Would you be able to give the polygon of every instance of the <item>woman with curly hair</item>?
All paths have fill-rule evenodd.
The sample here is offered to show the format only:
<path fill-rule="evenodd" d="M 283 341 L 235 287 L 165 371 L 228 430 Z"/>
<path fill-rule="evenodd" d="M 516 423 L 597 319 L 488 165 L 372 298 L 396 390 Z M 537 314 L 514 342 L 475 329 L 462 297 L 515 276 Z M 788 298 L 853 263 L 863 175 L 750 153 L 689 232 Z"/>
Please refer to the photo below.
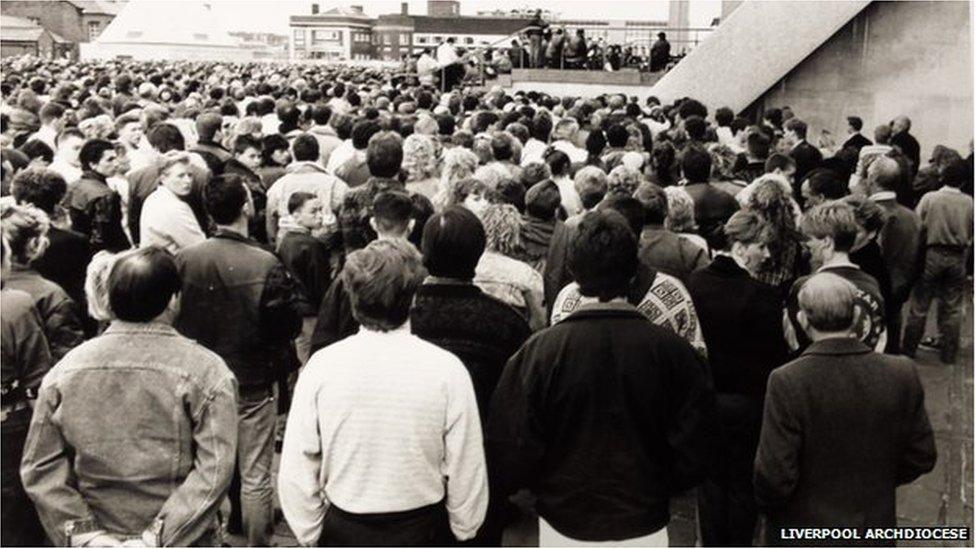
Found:
<path fill-rule="evenodd" d="M 462 147 L 455 147 L 445 151 L 442 163 L 439 189 L 431 200 L 436 210 L 440 211 L 453 203 L 457 184 L 463 180 L 472 176 L 479 165 L 478 157 L 471 151 Z"/>
<path fill-rule="evenodd" d="M 643 178 L 639 171 L 624 165 L 620 165 L 611 170 L 607 177 L 607 196 L 632 196 L 642 182 Z"/>
<path fill-rule="evenodd" d="M 515 308 L 525 317 L 533 331 L 543 328 L 547 322 L 543 303 L 544 291 L 542 275 L 526 263 L 517 259 L 522 252 L 523 246 L 521 235 L 522 216 L 514 206 L 507 204 L 491 204 L 483 212 L 481 217 L 486 233 L 486 248 L 477 265 L 474 283 L 486 293 Z"/>
<path fill-rule="evenodd" d="M 43 322 L 53 361 L 57 362 L 73 348 L 83 342 L 83 331 L 74 302 L 61 287 L 40 275 L 33 267 L 33 263 L 44 255 L 49 245 L 48 234 L 50 223 L 47 215 L 37 207 L 26 205 L 14 205 L 6 208 L 0 215 L 3 236 L 10 245 L 11 271 L 3 282 L 4 288 L 23 291 L 31 296 Z"/>
<path fill-rule="evenodd" d="M 759 213 L 768 225 L 771 236 L 768 246 L 770 257 L 761 267 L 756 278 L 779 289 L 786 295 L 795 280 L 808 270 L 807 259 L 802 255 L 801 243 L 803 239 L 797 228 L 799 212 L 790 192 L 786 191 L 777 177 L 767 175 L 756 180 L 756 185 L 744 208 Z"/>
<path fill-rule="evenodd" d="M 437 149 L 434 142 L 429 136 L 415 133 L 407 137 L 403 143 L 403 157 L 402 168 L 406 175 L 405 185 L 408 191 L 421 194 L 430 199 L 434 197 L 437 191 L 438 183 Z"/>

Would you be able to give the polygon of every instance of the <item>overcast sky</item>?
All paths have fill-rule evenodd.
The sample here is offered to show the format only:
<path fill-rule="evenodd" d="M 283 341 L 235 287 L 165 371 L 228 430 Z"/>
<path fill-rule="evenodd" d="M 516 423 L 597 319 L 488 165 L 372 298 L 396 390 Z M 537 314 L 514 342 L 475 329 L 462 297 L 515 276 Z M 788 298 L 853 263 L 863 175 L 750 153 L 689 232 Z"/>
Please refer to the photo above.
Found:
<path fill-rule="evenodd" d="M 669 2 L 665 0 L 559 0 L 461 0 L 461 14 L 474 16 L 479 10 L 510 9 L 521 7 L 550 9 L 564 18 L 577 17 L 615 19 L 667 20 Z M 311 13 L 312 0 L 209 0 L 213 9 L 226 21 L 232 30 L 261 31 L 283 33 L 287 31 L 289 15 Z M 319 0 L 322 12 L 337 6 L 362 5 L 370 16 L 400 12 L 400 0 Z M 721 12 L 721 0 L 691 0 L 690 15 L 690 26 L 708 26 Z M 408 0 L 410 14 L 426 15 L 427 0 Z"/>

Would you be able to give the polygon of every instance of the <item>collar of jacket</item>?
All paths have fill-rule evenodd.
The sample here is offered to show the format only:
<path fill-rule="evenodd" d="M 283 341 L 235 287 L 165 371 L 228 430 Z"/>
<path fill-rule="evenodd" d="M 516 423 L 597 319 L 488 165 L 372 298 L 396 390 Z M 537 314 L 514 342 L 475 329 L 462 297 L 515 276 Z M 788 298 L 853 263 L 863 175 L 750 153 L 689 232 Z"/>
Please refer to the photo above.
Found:
<path fill-rule="evenodd" d="M 107 178 L 103 175 L 93 170 L 84 170 L 82 174 L 82 179 L 94 180 L 102 184 L 107 185 Z"/>
<path fill-rule="evenodd" d="M 308 173 L 315 172 L 327 174 L 326 170 L 316 162 L 310 161 L 294 161 L 285 168 L 288 173 Z"/>
<path fill-rule="evenodd" d="M 872 352 L 869 347 L 859 340 L 852 337 L 836 337 L 815 342 L 811 344 L 803 351 L 802 355 L 843 355 L 864 354 Z"/>
<path fill-rule="evenodd" d="M 366 186 L 376 193 L 384 192 L 390 190 L 404 190 L 406 186 L 396 179 L 372 176 L 366 181 Z"/>
<path fill-rule="evenodd" d="M 239 241 L 240 242 L 251 244 L 252 242 L 248 237 L 235 231 L 230 230 L 225 228 L 218 228 L 216 232 L 214 233 L 213 238 L 220 238 Z"/>
<path fill-rule="evenodd" d="M 177 336 L 179 334 L 170 324 L 152 321 L 141 323 L 119 320 L 112 321 L 109 327 L 105 330 L 104 335 L 115 333 L 120 334 L 138 334 L 136 333 L 163 335 L 168 336 Z"/>
<path fill-rule="evenodd" d="M 221 151 L 229 154 L 229 151 L 219 143 L 212 141 L 199 140 L 197 144 L 196 148 L 212 149 Z"/>
<path fill-rule="evenodd" d="M 570 321 L 603 318 L 625 318 L 629 317 L 643 319 L 647 318 L 632 305 L 624 301 L 614 301 L 600 303 L 602 302 L 589 303 L 582 306 L 559 323 L 564 323 Z"/>
<path fill-rule="evenodd" d="M 730 254 L 724 253 L 720 253 L 715 256 L 709 268 L 718 274 L 730 277 L 739 278 L 749 278 L 751 275 L 744 269 L 737 262 Z"/>

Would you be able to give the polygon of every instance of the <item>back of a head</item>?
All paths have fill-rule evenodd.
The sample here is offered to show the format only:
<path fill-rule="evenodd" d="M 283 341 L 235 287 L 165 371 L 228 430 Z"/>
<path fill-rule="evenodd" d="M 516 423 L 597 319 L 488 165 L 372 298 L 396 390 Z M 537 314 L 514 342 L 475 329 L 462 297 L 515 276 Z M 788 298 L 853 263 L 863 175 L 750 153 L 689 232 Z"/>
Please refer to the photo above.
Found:
<path fill-rule="evenodd" d="M 766 240 L 769 228 L 763 217 L 757 212 L 746 209 L 738 211 L 730 217 L 723 227 L 721 233 L 723 240 L 721 248 L 727 250 L 731 250 L 733 243 L 740 243 L 746 245 L 761 242 Z"/>
<path fill-rule="evenodd" d="M 754 158 L 765 159 L 769 156 L 769 151 L 771 143 L 769 138 L 762 131 L 754 131 L 747 136 L 747 148 L 749 152 Z"/>
<path fill-rule="evenodd" d="M 607 145 L 607 140 L 603 131 L 596 129 L 588 133 L 585 143 L 585 147 L 588 153 L 592 156 L 599 156 L 603 151 Z"/>
<path fill-rule="evenodd" d="M 604 171 L 597 167 L 593 166 L 588 166 L 579 170 L 574 177 L 574 186 L 582 201 L 584 208 L 590 209 L 597 205 L 604 197 L 608 191 L 607 177 Z"/>
<path fill-rule="evenodd" d="M 380 124 L 374 120 L 361 120 L 354 125 L 352 131 L 352 143 L 354 148 L 358 150 L 363 150 L 367 148 L 371 138 L 377 133 L 381 131 Z"/>
<path fill-rule="evenodd" d="M 814 195 L 821 196 L 828 200 L 833 200 L 842 198 L 848 194 L 848 187 L 847 182 L 838 177 L 834 171 L 828 169 L 820 168 L 814 170 L 808 174 L 807 180 L 810 190 Z"/>
<path fill-rule="evenodd" d="M 342 280 L 349 296 L 353 317 L 365 328 L 378 331 L 391 331 L 401 326 L 407 321 L 413 298 L 425 275 L 420 255 L 414 246 L 404 239 L 386 239 L 372 241 L 364 248 L 353 252 L 347 257 L 341 273 Z"/>
<path fill-rule="evenodd" d="M 901 181 L 901 167 L 895 159 L 884 156 L 873 160 L 869 166 L 867 172 L 867 178 L 870 183 L 885 191 L 895 191 Z"/>
<path fill-rule="evenodd" d="M 785 124 L 785 129 L 789 131 L 793 131 L 801 139 L 806 139 L 807 135 L 807 131 L 808 127 L 806 123 L 796 118 L 790 118 Z"/>
<path fill-rule="evenodd" d="M 801 230 L 808 237 L 819 239 L 829 237 L 833 240 L 835 250 L 842 252 L 848 252 L 853 247 L 858 231 L 858 226 L 853 206 L 841 200 L 834 200 L 817 205 L 805 212 L 801 222 Z"/>
<path fill-rule="evenodd" d="M 702 117 L 695 115 L 684 120 L 684 128 L 689 138 L 695 141 L 702 141 L 705 139 L 705 135 L 708 128 L 707 124 Z"/>
<path fill-rule="evenodd" d="M 528 189 L 525 196 L 526 208 L 526 213 L 531 216 L 544 221 L 552 221 L 556 215 L 556 211 L 560 204 L 561 198 L 558 187 L 553 181 L 546 179 L 534 185 Z"/>
<path fill-rule="evenodd" d="M 236 174 L 227 174 L 210 179 L 204 192 L 206 208 L 214 222 L 219 225 L 229 225 L 237 221 L 242 214 L 244 206 L 248 201 L 248 193 L 243 178 Z"/>
<path fill-rule="evenodd" d="M 889 144 L 892 136 L 892 130 L 890 126 L 886 124 L 883 124 L 876 127 L 874 132 L 875 140 L 877 144 Z"/>
<path fill-rule="evenodd" d="M 413 212 L 414 206 L 409 195 L 405 192 L 399 191 L 389 191 L 380 193 L 372 201 L 372 216 L 378 232 L 388 234 L 396 234 L 401 235 L 407 231 Z"/>
<path fill-rule="evenodd" d="M 319 104 L 311 105 L 311 118 L 316 125 L 323 126 L 329 123 L 332 116 L 332 111 L 328 106 Z"/>
<path fill-rule="evenodd" d="M 486 238 L 484 228 L 476 215 L 466 208 L 455 204 L 429 218 L 423 230 L 422 247 L 425 266 L 432 276 L 466 280 L 474 279 L 476 267 L 485 248 Z"/>
<path fill-rule="evenodd" d="M 766 159 L 764 167 L 765 173 L 773 173 L 777 171 L 785 172 L 796 168 L 796 163 L 794 159 L 788 155 L 780 153 L 773 153 Z"/>
<path fill-rule="evenodd" d="M 814 275 L 805 281 L 798 294 L 798 303 L 801 310 L 810 326 L 818 331 L 826 333 L 835 333 L 850 330 L 853 326 L 855 315 L 856 288 L 850 282 L 834 274 L 828 273 L 820 273 Z"/>
<path fill-rule="evenodd" d="M 500 132 L 496 132 L 493 136 L 490 144 L 493 158 L 497 161 L 507 161 L 511 159 L 513 154 L 513 145 L 510 138 L 506 135 Z"/>
<path fill-rule="evenodd" d="M 119 320 L 144 323 L 155 319 L 165 311 L 173 296 L 179 292 L 182 286 L 181 279 L 172 255 L 165 249 L 153 246 L 148 246 L 131 252 L 121 257 L 115 262 L 108 279 L 109 301 L 112 312 Z"/>
<path fill-rule="evenodd" d="M 571 168 L 571 160 L 567 154 L 558 150 L 553 150 L 546 155 L 545 159 L 546 163 L 549 167 L 551 174 L 555 177 L 568 176 Z"/>
<path fill-rule="evenodd" d="M 710 181 L 712 158 L 708 152 L 699 146 L 688 146 L 681 158 L 681 166 L 684 177 L 688 183 L 700 183 Z"/>
<path fill-rule="evenodd" d="M 644 182 L 638 188 L 634 194 L 634 196 L 641 204 L 644 210 L 644 220 L 645 224 L 663 225 L 668 213 L 668 207 L 667 196 L 661 187 L 651 182 Z"/>
<path fill-rule="evenodd" d="M 848 116 L 847 121 L 848 125 L 856 131 L 861 131 L 863 126 L 863 122 L 861 118 L 856 116 Z"/>
<path fill-rule="evenodd" d="M 372 176 L 390 178 L 396 177 L 400 170 L 403 158 L 403 138 L 395 132 L 377 132 L 369 141 L 366 156 L 366 160 L 369 171 Z"/>
<path fill-rule="evenodd" d="M 610 147 L 621 148 L 627 145 L 629 134 L 626 128 L 620 124 L 613 124 L 606 131 L 607 143 Z"/>
<path fill-rule="evenodd" d="M 541 113 L 537 113 L 532 122 L 531 134 L 534 139 L 544 142 L 544 143 L 549 141 L 551 132 L 553 127 L 551 118 L 547 114 Z"/>
<path fill-rule="evenodd" d="M 216 113 L 209 112 L 204 113 L 197 117 L 195 124 L 196 130 L 200 141 L 212 142 L 216 133 L 221 129 L 223 122 L 222 116 Z"/>
<path fill-rule="evenodd" d="M 950 187 L 957 188 L 961 187 L 969 175 L 969 167 L 965 160 L 959 159 L 951 159 L 940 170 L 940 180 L 942 184 Z"/>
<path fill-rule="evenodd" d="M 162 154 L 175 150 L 180 151 L 184 150 L 185 146 L 185 141 L 183 135 L 177 127 L 171 124 L 165 123 L 161 123 L 154 126 L 148 133 L 146 137 L 151 146 L 157 151 Z"/>
<path fill-rule="evenodd" d="M 726 107 L 721 107 L 715 111 L 715 118 L 716 124 L 720 127 L 730 127 L 735 117 L 734 112 L 730 108 Z"/>
<path fill-rule="evenodd" d="M 692 116 L 698 116 L 702 118 L 707 118 L 708 114 L 707 107 L 698 100 L 688 98 L 682 102 L 678 109 L 678 114 L 682 119 L 686 119 Z"/>
<path fill-rule="evenodd" d="M 31 168 L 18 173 L 11 182 L 10 191 L 16 202 L 20 204 L 32 204 L 46 213 L 50 216 L 66 194 L 67 188 L 65 180 L 59 173 L 52 170 L 37 168 Z"/>
<path fill-rule="evenodd" d="M 636 237 L 641 234 L 644 224 L 644 209 L 642 204 L 635 198 L 627 196 L 611 196 L 599 204 L 597 211 L 608 210 L 612 210 L 621 214 L 627 221 L 630 228 Z"/>
<path fill-rule="evenodd" d="M 305 133 L 296 137 L 292 144 L 292 153 L 296 161 L 302 161 L 313 162 L 318 161 L 320 153 L 318 141 L 313 135 Z"/>
<path fill-rule="evenodd" d="M 625 295 L 638 267 L 637 248 L 637 239 L 624 216 L 613 210 L 599 210 L 589 213 L 582 219 L 578 227 L 576 236 L 571 246 L 569 261 L 569 267 L 580 289 L 581 294 L 588 297 L 595 297 L 604 302 Z"/>

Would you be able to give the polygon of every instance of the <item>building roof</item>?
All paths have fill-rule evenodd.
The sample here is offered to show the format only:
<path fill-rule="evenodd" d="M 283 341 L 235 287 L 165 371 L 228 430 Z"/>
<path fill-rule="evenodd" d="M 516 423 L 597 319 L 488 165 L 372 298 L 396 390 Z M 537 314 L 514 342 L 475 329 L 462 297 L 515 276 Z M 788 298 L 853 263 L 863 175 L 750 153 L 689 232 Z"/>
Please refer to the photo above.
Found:
<path fill-rule="evenodd" d="M 414 32 L 422 33 L 467 34 L 507 35 L 518 31 L 529 25 L 532 20 L 526 19 L 503 17 L 446 17 L 412 16 L 414 23 Z"/>
<path fill-rule="evenodd" d="M 124 2 L 119 2 L 115 0 L 67 0 L 69 3 L 82 10 L 82 14 L 93 14 L 118 15 L 124 7 Z"/>
<path fill-rule="evenodd" d="M 824 43 L 869 4 L 871 0 L 851 0 L 840 2 L 827 2 L 804 0 L 787 2 L 769 1 L 742 2 L 711 35 L 655 84 L 650 93 L 667 102 L 683 97 L 694 97 L 712 108 L 727 106 L 737 113 L 745 109 Z"/>
<path fill-rule="evenodd" d="M 0 41 L 7 42 L 37 42 L 41 35 L 45 32 L 43 28 L 38 27 L 34 28 L 9 28 L 5 27 L 2 34 L 0 37 Z"/>
<path fill-rule="evenodd" d="M 230 35 L 228 27 L 223 20 L 212 13 L 209 3 L 201 0 L 131 0 L 95 40 L 96 43 L 111 44 L 178 44 L 202 47 L 230 48 L 238 46 L 239 40 Z"/>

